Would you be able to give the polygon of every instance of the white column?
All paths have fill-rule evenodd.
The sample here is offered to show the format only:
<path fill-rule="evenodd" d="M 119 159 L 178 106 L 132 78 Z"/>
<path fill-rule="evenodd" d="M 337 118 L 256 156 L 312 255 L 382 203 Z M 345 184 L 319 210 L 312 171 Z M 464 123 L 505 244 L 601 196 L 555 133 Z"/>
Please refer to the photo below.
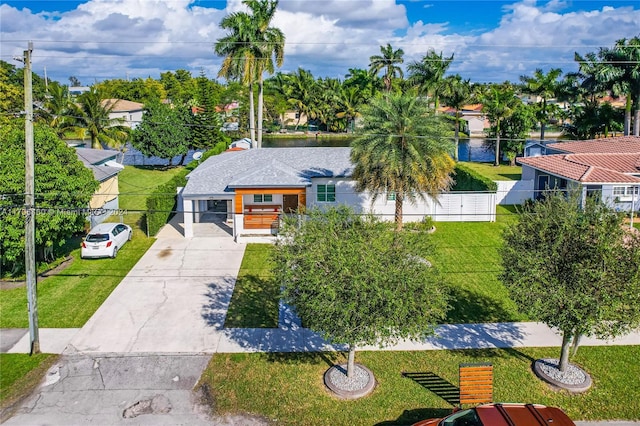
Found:
<path fill-rule="evenodd" d="M 193 238 L 193 208 L 194 200 L 184 200 L 184 238 Z"/>

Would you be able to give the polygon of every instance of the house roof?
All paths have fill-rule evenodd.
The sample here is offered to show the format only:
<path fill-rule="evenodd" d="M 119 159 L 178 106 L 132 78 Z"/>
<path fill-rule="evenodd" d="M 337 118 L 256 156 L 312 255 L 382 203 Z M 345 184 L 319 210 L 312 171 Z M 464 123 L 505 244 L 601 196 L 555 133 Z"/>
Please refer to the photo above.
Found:
<path fill-rule="evenodd" d="M 230 195 L 234 188 L 249 187 L 300 187 L 309 186 L 313 177 L 350 177 L 353 170 L 353 166 L 350 160 L 350 148 L 338 147 L 325 148 L 321 147 L 306 147 L 302 148 L 272 148 L 254 149 L 232 152 L 225 152 L 207 159 L 187 176 L 188 180 L 183 192 L 183 198 L 194 198 L 201 196 Z"/>
<path fill-rule="evenodd" d="M 113 113 L 121 112 L 140 111 L 144 109 L 144 104 L 136 102 L 126 100 L 118 99 L 104 99 L 101 104 L 105 105 L 112 106 L 111 111 Z"/>
<path fill-rule="evenodd" d="M 544 156 L 517 158 L 518 163 L 561 177 L 571 180 L 584 183 L 640 183 L 640 178 L 632 176 L 631 174 L 640 174 L 640 154 L 557 154 Z"/>
<path fill-rule="evenodd" d="M 117 151 L 86 148 L 75 148 L 76 154 L 86 167 L 92 171 L 96 180 L 102 182 L 118 174 L 122 169 L 122 167 L 115 167 L 108 164 L 115 164 L 118 155 Z"/>
<path fill-rule="evenodd" d="M 568 153 L 589 153 L 593 154 L 606 153 L 633 153 L 640 154 L 640 137 L 634 136 L 623 136 L 617 137 L 589 140 L 554 143 L 547 144 L 547 147 L 556 151 Z"/>

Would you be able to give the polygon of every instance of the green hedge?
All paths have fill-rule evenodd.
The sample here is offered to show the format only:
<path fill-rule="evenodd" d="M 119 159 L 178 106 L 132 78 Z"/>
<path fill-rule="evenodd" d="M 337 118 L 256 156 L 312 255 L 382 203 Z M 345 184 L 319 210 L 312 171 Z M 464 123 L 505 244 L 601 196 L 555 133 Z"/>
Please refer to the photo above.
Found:
<path fill-rule="evenodd" d="M 146 214 L 147 231 L 149 236 L 155 236 L 162 226 L 166 224 L 171 218 L 175 212 L 177 207 L 177 188 L 185 186 L 187 182 L 186 175 L 198 166 L 202 162 L 213 155 L 217 155 L 226 150 L 227 145 L 225 141 L 222 141 L 204 153 L 200 161 L 193 161 L 186 166 L 185 170 L 173 177 L 170 181 L 159 187 L 150 195 L 146 202 L 147 209 Z"/>
<path fill-rule="evenodd" d="M 451 191 L 497 191 L 497 184 L 492 180 L 461 164 L 457 164 L 454 171 L 455 175 L 454 177 L 455 183 Z"/>
<path fill-rule="evenodd" d="M 146 202 L 147 209 L 146 214 L 148 235 L 155 236 L 162 226 L 166 224 L 176 210 L 177 204 L 177 194 L 176 192 L 178 187 L 185 186 L 187 181 L 186 176 L 191 170 L 186 169 L 173 177 L 170 181 L 159 187 L 149 196 Z"/>

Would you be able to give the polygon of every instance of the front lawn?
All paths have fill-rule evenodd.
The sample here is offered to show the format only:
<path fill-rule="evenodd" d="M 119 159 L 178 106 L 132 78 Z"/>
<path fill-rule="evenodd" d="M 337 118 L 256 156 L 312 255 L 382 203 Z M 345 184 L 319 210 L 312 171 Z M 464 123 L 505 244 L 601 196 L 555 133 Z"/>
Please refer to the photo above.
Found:
<path fill-rule="evenodd" d="M 490 163 L 466 162 L 460 162 L 465 166 L 494 181 L 502 181 L 521 180 L 522 166 L 511 166 L 507 164 L 502 164 L 497 167 Z"/>
<path fill-rule="evenodd" d="M 3 354 L 0 354 L 0 390 L 0 407 L 5 407 L 12 404 L 22 397 L 28 394 L 42 379 L 42 377 L 48 369 L 58 359 L 57 355 L 47 354 L 38 354 L 31 356 L 24 354 Z"/>
<path fill-rule="evenodd" d="M 321 376 L 331 364 L 345 362 L 345 354 L 337 353 L 215 354 L 203 374 L 200 384 L 209 387 L 217 415 L 247 413 L 265 417 L 280 425 L 406 425 L 421 419 L 448 414 L 457 403 L 458 364 L 469 362 L 491 362 L 494 366 L 494 401 L 539 403 L 562 407 L 574 420 L 640 419 L 640 401 L 637 397 L 637 379 L 640 375 L 640 346 L 581 347 L 574 361 L 590 372 L 595 384 L 586 394 L 576 395 L 554 391 L 532 374 L 531 364 L 534 359 L 559 356 L 559 348 L 538 348 L 490 350 L 398 352 L 358 352 L 355 359 L 372 370 L 377 381 L 377 387 L 370 396 L 354 401 L 338 400 L 326 391 Z"/>
<path fill-rule="evenodd" d="M 134 230 L 133 239 L 120 249 L 116 259 L 80 259 L 79 243 L 70 253 L 72 259 L 66 268 L 54 275 L 38 279 L 38 304 L 39 326 L 49 328 L 71 328 L 82 327 L 152 244 L 154 240 L 147 237 L 138 225 L 142 210 L 146 209 L 146 199 L 156 186 L 163 184 L 181 170 L 181 168 L 165 170 L 127 166 L 119 175 L 120 201 L 120 208 L 127 211 L 123 218 Z M 9 328 L 28 328 L 26 291 L 24 287 L 0 291 L 0 327 Z M 120 221 L 118 216 L 108 218 L 112 221 Z"/>
<path fill-rule="evenodd" d="M 508 206 L 497 206 L 497 222 L 436 222 L 436 233 L 429 235 L 435 246 L 435 256 L 426 256 L 442 273 L 445 281 L 450 285 L 453 297 L 451 302 L 452 308 L 448 315 L 447 323 L 455 323 L 508 322 L 526 320 L 525 316 L 519 313 L 515 304 L 509 297 L 505 288 L 498 279 L 500 271 L 500 260 L 498 252 L 502 242 L 502 231 L 505 225 L 516 219 L 515 208 Z M 227 315 L 225 327 L 277 327 L 278 315 L 279 285 L 270 280 L 268 259 L 273 247 L 267 244 L 248 244 Z"/>

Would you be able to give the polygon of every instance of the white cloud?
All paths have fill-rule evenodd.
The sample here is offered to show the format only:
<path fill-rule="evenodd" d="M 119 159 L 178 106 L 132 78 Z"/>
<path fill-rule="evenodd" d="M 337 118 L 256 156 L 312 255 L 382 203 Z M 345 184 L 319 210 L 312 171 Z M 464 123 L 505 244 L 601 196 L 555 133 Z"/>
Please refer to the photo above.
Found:
<path fill-rule="evenodd" d="M 379 53 L 379 46 L 389 44 L 405 51 L 405 63 L 418 59 L 430 48 L 447 56 L 456 54 L 450 70 L 475 81 L 517 81 L 520 74 L 531 74 L 536 67 L 559 67 L 566 71 L 574 69 L 573 52 L 595 51 L 601 46 L 611 46 L 617 38 L 637 36 L 640 11 L 631 7 L 567 12 L 567 4 L 561 0 L 552 0 L 540 6 L 533 0 L 526 0 L 504 6 L 502 19 L 497 27 L 482 33 L 453 33 L 447 22 L 408 22 L 406 8 L 392 0 L 342 0 L 316 1 L 289 0 L 281 1 L 273 23 L 286 34 L 284 73 L 301 67 L 311 70 L 315 76 L 344 77 L 349 68 L 367 68 L 370 56 Z M 202 68 L 212 78 L 216 76 L 220 62 L 213 52 L 213 45 L 224 33 L 217 25 L 226 14 L 245 9 L 240 0 L 229 0 L 225 9 L 206 8 L 192 0 L 91 0 L 68 12 L 36 14 L 0 4 L 0 17 L 2 21 L 2 59 L 9 62 L 12 56 L 21 55 L 28 39 L 34 41 L 34 70 L 40 74 L 45 65 L 49 76 L 63 82 L 72 74 L 87 84 L 104 78 L 155 77 L 167 70 L 188 69 L 196 76 Z M 222 7 L 225 3 L 207 2 Z"/>

